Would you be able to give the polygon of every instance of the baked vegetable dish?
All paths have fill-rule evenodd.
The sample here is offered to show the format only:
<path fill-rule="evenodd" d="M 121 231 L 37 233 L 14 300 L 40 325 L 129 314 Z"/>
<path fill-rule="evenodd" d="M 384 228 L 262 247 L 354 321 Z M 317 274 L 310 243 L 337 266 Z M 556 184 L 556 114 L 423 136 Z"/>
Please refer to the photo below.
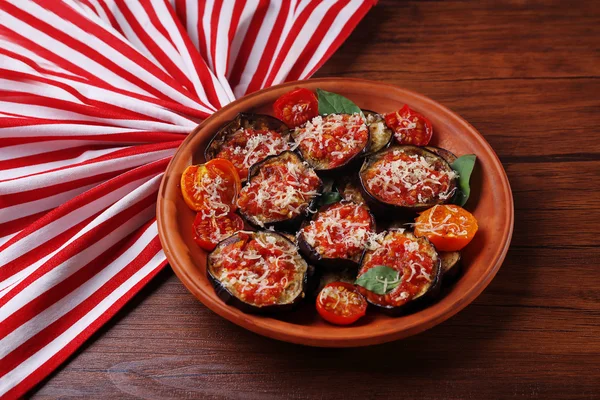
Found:
<path fill-rule="evenodd" d="M 434 125 L 419 110 L 400 104 L 398 110 L 384 113 L 361 109 L 351 100 L 331 92 L 298 88 L 282 96 L 274 103 L 272 115 L 243 113 L 222 127 L 211 140 L 204 154 L 207 163 L 189 166 L 181 176 L 182 199 L 196 215 L 191 229 L 198 246 L 207 252 L 207 275 L 217 294 L 224 302 L 249 313 L 285 312 L 303 303 L 311 303 L 319 316 L 329 323 L 342 326 L 353 324 L 369 313 L 383 312 L 395 316 L 418 311 L 442 295 L 444 286 L 453 284 L 461 275 L 461 250 L 471 242 L 479 227 L 476 219 L 465 207 L 470 194 L 469 180 L 476 161 L 476 155 L 456 156 L 451 150 L 435 146 Z"/>

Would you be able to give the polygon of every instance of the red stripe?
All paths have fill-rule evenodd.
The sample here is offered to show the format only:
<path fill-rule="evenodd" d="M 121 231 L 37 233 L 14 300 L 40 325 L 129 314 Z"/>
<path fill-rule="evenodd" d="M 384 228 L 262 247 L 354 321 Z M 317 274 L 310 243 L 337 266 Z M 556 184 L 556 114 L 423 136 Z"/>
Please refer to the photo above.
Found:
<path fill-rule="evenodd" d="M 137 293 L 167 264 L 166 260 L 135 285 L 110 307 L 86 328 L 78 336 L 59 351 L 39 368 L 28 376 L 5 394 L 5 398 L 9 399 L 21 397 L 29 390 L 46 377 L 60 365 L 95 332 L 110 319 Z"/>
<path fill-rule="evenodd" d="M 376 0 L 372 0 L 372 2 L 363 2 L 356 11 L 349 19 L 322 58 L 307 75 L 306 77 L 312 76 L 333 54 L 350 35 L 351 33 L 366 14 L 377 2 Z M 301 79 L 299 78 L 291 78 L 287 80 Z"/>
<path fill-rule="evenodd" d="M 186 27 L 187 27 L 187 10 L 186 3 L 185 5 L 186 0 L 176 0 L 175 3 L 175 10 L 180 22 Z"/>
<path fill-rule="evenodd" d="M 52 2 L 52 7 L 48 7 L 49 4 L 44 0 L 34 0 L 39 4 L 49 9 L 54 13 L 77 26 L 108 45 L 127 58 L 134 61 L 138 65 L 159 79 L 166 84 L 184 95 L 189 96 L 178 82 L 135 50 L 125 44 L 99 25 L 95 24 L 90 24 L 88 19 L 84 18 L 78 13 L 62 2 Z M 168 98 L 163 92 L 146 83 L 145 80 L 132 73 L 95 49 L 67 35 L 56 29 L 52 29 L 67 41 L 62 42 L 82 54 L 93 55 L 92 59 L 129 81 L 160 98 Z"/>
<path fill-rule="evenodd" d="M 217 72 L 216 57 L 216 46 L 218 31 L 219 26 L 218 26 L 221 10 L 223 4 L 223 0 L 213 0 L 213 6 L 212 13 L 210 21 L 211 32 L 210 45 L 210 49 L 211 59 L 213 63 L 213 70 Z"/>
<path fill-rule="evenodd" d="M 92 145 L 85 145 L 87 146 L 82 146 L 63 149 L 41 153 L 23 157 L 15 158 L 8 160 L 0 161 L 0 171 L 10 169 L 19 168 L 47 163 L 74 159 L 88 152 L 106 149 L 106 146 Z"/>
<path fill-rule="evenodd" d="M 311 2 L 305 7 L 295 21 L 286 38 L 276 58 L 271 71 L 266 81 L 264 86 L 268 87 L 272 85 L 277 74 L 280 70 L 282 65 L 294 42 L 299 35 L 306 22 L 315 9 L 320 3 L 318 2 Z"/>
<path fill-rule="evenodd" d="M 20 218 L 0 224 L 0 237 L 4 237 L 13 234 L 22 230 L 27 226 L 47 213 L 47 209 L 46 211 L 42 211 L 35 214 Z"/>
<path fill-rule="evenodd" d="M 0 307 L 4 306 L 8 301 L 24 290 L 35 281 L 86 249 L 99 238 L 107 237 L 115 230 L 135 216 L 156 202 L 156 194 L 152 193 L 129 207 L 91 229 L 75 240 L 57 253 L 46 262 L 9 291 L 6 295 L 0 298 Z M 15 313 L 10 317 L 0 324 L 0 339 L 4 338 L 8 334 L 31 318 L 32 315 L 27 314 L 27 310 L 32 310 L 26 306 L 19 311 Z M 38 311 L 38 313 L 58 300 L 61 293 L 60 291 L 52 291 L 47 296 L 41 295 L 37 298 L 42 298 L 42 303 L 37 303 L 38 307 L 45 306 Z M 68 286 L 61 286 L 64 291 L 64 295 L 71 292 L 66 289 L 70 287 L 72 291 L 80 285 L 72 287 Z M 69 280 L 70 284 L 82 283 L 85 281 Z M 97 267 L 92 267 L 92 271 L 99 271 Z M 101 261 L 107 257 L 103 257 L 95 262 Z M 25 314 L 21 313 L 23 309 Z"/>
<path fill-rule="evenodd" d="M 57 73 L 43 68 L 31 60 L 10 51 L 0 48 L 0 53 L 20 61 L 42 74 L 55 76 L 75 82 L 97 87 L 106 90 L 161 106 L 168 110 L 192 117 L 202 118 L 206 118 L 211 114 L 186 106 L 182 105 L 171 100 L 158 99 L 149 96 L 143 95 L 115 87 L 99 79 L 94 75 L 86 77 L 73 76 L 66 74 Z M 40 53 L 47 52 L 45 48 L 38 51 L 33 47 L 38 45 L 29 41 L 25 46 L 33 52 L 41 56 Z M 8 35 L 15 36 L 15 32 L 6 30 Z M 12 42 L 22 40 L 11 37 Z M 3 30 L 2 25 L 0 27 L 0 34 Z M 2 7 L 3 2 L 0 2 L 0 10 Z M 28 41 L 28 39 L 23 39 L 23 41 Z"/>
<path fill-rule="evenodd" d="M 56 250 L 86 225 L 99 215 L 100 211 L 76 224 L 70 228 L 62 232 L 51 238 L 42 245 L 30 250 L 8 263 L 3 265 L 0 277 L 2 281 L 9 278 L 26 267 L 36 262 Z M 48 212 L 42 212 L 43 214 Z M 37 216 L 41 214 L 35 214 Z"/>
<path fill-rule="evenodd" d="M 246 0 L 238 0 L 234 5 L 228 34 L 228 38 L 229 50 L 227 53 L 225 75 L 229 77 L 229 66 L 231 54 L 231 46 L 234 40 L 239 24 L 243 10 L 246 5 Z"/>
<path fill-rule="evenodd" d="M 204 91 L 208 99 L 213 107 L 219 108 L 222 106 L 216 92 L 216 89 L 213 83 L 212 74 L 204 58 L 201 57 L 198 50 L 191 40 L 184 27 L 181 23 L 177 23 L 176 17 L 171 7 L 168 7 L 169 11 L 173 20 L 176 22 L 175 24 L 179 35 L 182 39 L 194 66 L 196 72 L 197 72 L 200 82 L 209 82 L 209 84 L 203 86 Z"/>
<path fill-rule="evenodd" d="M 165 68 L 170 75 L 181 83 L 188 91 L 188 97 L 193 98 L 196 102 L 200 102 L 189 79 L 167 55 L 162 49 L 152 38 L 148 33 L 146 29 L 140 25 L 139 20 L 131 11 L 123 0 L 117 0 L 116 4 L 136 35 L 160 64 Z M 147 13 L 149 13 L 150 5 L 148 2 L 142 2 L 140 3 Z M 166 40 L 169 40 L 168 35 Z"/>
<path fill-rule="evenodd" d="M 240 47 L 230 75 L 228 79 L 232 88 L 236 87 L 240 83 L 242 75 L 246 67 L 246 65 L 260 29 L 263 23 L 268 10 L 269 5 L 268 0 L 260 0 L 258 5 L 253 15 L 247 31 Z"/>
<path fill-rule="evenodd" d="M 67 141 L 81 141 L 96 142 L 107 145 L 113 144 L 126 145 L 182 141 L 186 135 L 176 133 L 147 131 L 149 132 L 140 131 L 138 132 L 116 133 L 81 135 L 59 136 L 56 135 L 50 136 L 14 137 L 0 138 L 0 148 L 17 145 L 26 144 L 30 144 L 38 142 Z M 36 125 L 43 125 L 48 123 L 38 124 L 32 123 Z M 2 124 L 0 121 L 0 128 Z"/>
<path fill-rule="evenodd" d="M 203 60 L 208 60 L 207 56 L 208 50 L 207 46 L 206 39 L 202 25 L 202 20 L 204 15 L 206 4 L 206 0 L 202 1 L 198 0 L 198 14 L 196 28 L 198 35 L 198 50 Z"/>
<path fill-rule="evenodd" d="M 290 7 L 290 2 L 283 2 L 269 38 L 263 51 L 263 54 L 255 72 L 245 93 L 248 94 L 263 88 L 262 84 L 270 66 L 270 62 L 273 58 L 278 42 L 282 34 Z"/>
<path fill-rule="evenodd" d="M 0 252 L 39 229 L 85 205 L 104 196 L 120 187 L 124 186 L 132 182 L 148 177 L 156 175 L 164 171 L 169 161 L 168 159 L 162 159 L 128 171 L 116 177 L 89 190 L 50 212 L 25 229 L 0 247 Z M 4 268 L 0 270 L 4 274 Z"/>
<path fill-rule="evenodd" d="M 311 60 L 320 44 L 332 25 L 341 10 L 350 3 L 350 0 L 344 0 L 336 2 L 331 8 L 329 8 L 326 12 L 321 21 L 295 62 L 287 75 L 286 80 L 298 80 L 298 77 L 306 67 Z"/>
<path fill-rule="evenodd" d="M 108 19 L 111 26 L 122 34 L 123 34 L 122 30 L 121 30 L 119 25 L 111 10 L 109 9 L 107 4 L 105 0 L 99 0 L 98 3 L 105 13 Z"/>

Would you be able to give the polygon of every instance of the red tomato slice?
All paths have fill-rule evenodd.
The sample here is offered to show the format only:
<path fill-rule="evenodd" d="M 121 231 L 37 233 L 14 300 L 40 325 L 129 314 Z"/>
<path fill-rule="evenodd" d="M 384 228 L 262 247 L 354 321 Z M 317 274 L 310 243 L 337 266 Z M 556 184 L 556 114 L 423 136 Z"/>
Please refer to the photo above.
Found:
<path fill-rule="evenodd" d="M 367 304 L 365 299 L 359 292 L 353 284 L 341 282 L 332 282 L 324 287 L 318 295 L 316 304 L 317 310 L 321 317 L 332 324 L 341 325 L 348 325 L 353 323 L 366 314 Z"/>
<path fill-rule="evenodd" d="M 425 236 L 434 244 L 437 250 L 442 251 L 458 251 L 465 247 L 473 238 L 478 229 L 477 221 L 471 213 L 461 207 L 454 205 L 438 205 L 424 211 L 415 220 L 414 234 L 417 236 Z"/>
<path fill-rule="evenodd" d="M 207 217 L 202 212 L 198 212 L 193 223 L 194 239 L 201 248 L 207 251 L 212 251 L 220 241 L 230 236 L 236 232 L 243 229 L 244 223 L 241 217 L 235 213 L 231 213 L 227 215 L 218 217 Z"/>
<path fill-rule="evenodd" d="M 313 92 L 304 88 L 299 88 L 285 94 L 280 97 L 274 104 L 274 112 L 276 117 L 285 123 L 288 127 L 292 128 L 301 125 L 310 119 L 318 115 L 318 102 L 317 98 Z"/>
<path fill-rule="evenodd" d="M 183 173 L 181 179 L 180 184 L 183 197 L 185 202 L 192 210 L 197 211 L 218 207 L 220 210 L 215 210 L 217 214 L 226 213 L 234 209 L 238 194 L 241 189 L 241 181 L 235 167 L 230 161 L 223 159 L 216 158 L 204 164 L 188 166 Z M 217 193 L 218 201 L 216 204 L 213 193 Z"/>
<path fill-rule="evenodd" d="M 430 142 L 433 131 L 432 126 L 428 119 L 411 109 L 408 105 L 405 105 L 398 111 L 386 114 L 385 119 L 386 125 L 393 130 L 395 139 L 399 144 L 408 145 L 425 146 Z"/>

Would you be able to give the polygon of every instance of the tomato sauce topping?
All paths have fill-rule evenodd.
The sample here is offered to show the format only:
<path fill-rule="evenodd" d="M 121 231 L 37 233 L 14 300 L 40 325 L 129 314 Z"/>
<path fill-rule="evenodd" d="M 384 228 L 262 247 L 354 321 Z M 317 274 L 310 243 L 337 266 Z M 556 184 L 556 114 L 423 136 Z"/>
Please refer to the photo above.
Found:
<path fill-rule="evenodd" d="M 371 268 L 381 265 L 397 270 L 402 283 L 385 295 L 379 295 L 362 287 L 358 287 L 359 291 L 370 301 L 375 304 L 395 307 L 400 306 L 421 295 L 433 282 L 439 266 L 438 256 L 433 246 L 424 239 L 419 239 L 410 234 L 406 234 L 399 231 L 391 231 L 376 245 L 374 250 L 369 251 L 366 255 L 358 275 L 359 277 Z"/>
<path fill-rule="evenodd" d="M 211 271 L 216 278 L 237 297 L 247 303 L 259 306 L 279 304 L 284 304 L 294 299 L 303 289 L 303 279 L 307 269 L 307 265 L 298 253 L 297 249 L 291 242 L 277 234 L 242 232 L 238 232 L 237 241 L 226 245 L 217 252 L 210 255 L 212 259 Z"/>
<path fill-rule="evenodd" d="M 279 221 L 293 218 L 305 210 L 315 196 L 317 196 L 322 182 L 315 172 L 292 153 L 285 153 L 281 156 L 270 160 L 260 167 L 258 174 L 252 177 L 249 182 L 241 191 L 238 200 L 238 205 L 244 214 L 253 218 L 253 222 L 261 226 L 265 223 Z"/>
<path fill-rule="evenodd" d="M 331 114 L 324 116 L 317 116 L 295 131 L 293 136 L 296 144 L 306 159 L 314 160 L 315 164 L 322 165 L 326 168 L 333 168 L 342 165 L 362 151 L 367 144 L 369 136 L 369 132 L 364 119 L 360 114 Z"/>
<path fill-rule="evenodd" d="M 392 149 L 385 152 L 383 156 L 376 161 L 368 168 L 361 173 L 361 177 L 366 187 L 371 194 L 383 202 L 400 206 L 412 206 L 416 204 L 430 203 L 439 200 L 444 201 L 448 199 L 454 194 L 455 188 L 453 181 L 457 174 L 437 158 L 431 158 L 402 149 Z"/>
<path fill-rule="evenodd" d="M 374 230 L 374 224 L 368 209 L 363 205 L 352 203 L 337 203 L 318 213 L 310 223 L 301 229 L 300 233 L 308 243 L 324 258 L 337 258 L 352 259 L 361 254 L 370 235 Z"/>
<path fill-rule="evenodd" d="M 270 155 L 274 155 L 289 149 L 289 144 L 281 134 L 272 130 L 263 129 L 259 130 L 248 128 L 241 128 L 233 134 L 222 146 L 216 157 L 230 160 L 236 168 L 242 180 L 247 177 L 249 168 L 254 164 L 263 160 Z"/>

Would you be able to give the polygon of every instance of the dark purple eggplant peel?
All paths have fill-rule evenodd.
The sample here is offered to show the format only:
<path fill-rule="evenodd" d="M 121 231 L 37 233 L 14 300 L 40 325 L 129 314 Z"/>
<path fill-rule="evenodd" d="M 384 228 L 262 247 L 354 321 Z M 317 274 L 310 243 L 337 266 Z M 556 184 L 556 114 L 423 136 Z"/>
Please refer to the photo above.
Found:
<path fill-rule="evenodd" d="M 263 241 L 271 242 L 290 254 L 293 259 L 297 269 L 294 281 L 285 283 L 287 288 L 283 292 L 282 297 L 275 302 L 267 304 L 256 304 L 243 300 L 241 293 L 232 285 L 232 279 L 217 270 L 222 251 L 228 246 L 240 241 L 240 232 L 235 234 L 220 242 L 217 246 L 207 257 L 207 275 L 218 297 L 226 303 L 248 313 L 271 313 L 288 311 L 296 307 L 306 296 L 306 292 L 309 275 L 309 267 L 305 260 L 301 257 L 295 244 L 283 235 L 269 231 L 258 231 L 256 232 L 245 232 L 252 235 L 252 239 L 258 238 Z M 244 260 L 239 260 L 240 264 Z"/>

